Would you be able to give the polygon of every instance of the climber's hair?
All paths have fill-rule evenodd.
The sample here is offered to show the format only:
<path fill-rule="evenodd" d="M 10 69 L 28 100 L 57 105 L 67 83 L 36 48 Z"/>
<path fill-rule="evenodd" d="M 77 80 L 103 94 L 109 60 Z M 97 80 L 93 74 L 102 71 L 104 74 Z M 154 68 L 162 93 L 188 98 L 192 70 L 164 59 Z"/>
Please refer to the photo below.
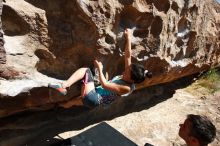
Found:
<path fill-rule="evenodd" d="M 134 82 L 135 83 L 140 83 L 144 81 L 145 79 L 145 77 L 151 78 L 152 77 L 152 73 L 147 70 L 144 69 L 144 66 L 140 65 L 141 64 L 136 64 L 132 63 L 131 66 L 131 78 Z"/>
<path fill-rule="evenodd" d="M 197 139 L 198 139 L 199 142 L 201 146 L 206 146 L 213 141 L 216 136 L 216 128 L 213 124 L 206 116 L 203 116 L 190 114 L 188 116 L 187 114 L 187 119 L 190 121 L 191 125 L 191 129 L 189 134 Z"/>

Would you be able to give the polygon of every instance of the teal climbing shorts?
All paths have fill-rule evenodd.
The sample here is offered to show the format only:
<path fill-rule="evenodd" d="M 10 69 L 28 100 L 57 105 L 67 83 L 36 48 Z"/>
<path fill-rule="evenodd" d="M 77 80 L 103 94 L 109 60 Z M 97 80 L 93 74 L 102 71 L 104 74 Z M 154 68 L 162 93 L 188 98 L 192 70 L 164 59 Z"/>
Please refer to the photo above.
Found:
<path fill-rule="evenodd" d="M 84 96 L 83 100 L 83 104 L 88 107 L 94 107 L 100 105 L 102 102 L 101 103 L 102 99 L 101 95 L 98 94 L 94 88 L 93 90 L 88 93 L 88 94 Z"/>

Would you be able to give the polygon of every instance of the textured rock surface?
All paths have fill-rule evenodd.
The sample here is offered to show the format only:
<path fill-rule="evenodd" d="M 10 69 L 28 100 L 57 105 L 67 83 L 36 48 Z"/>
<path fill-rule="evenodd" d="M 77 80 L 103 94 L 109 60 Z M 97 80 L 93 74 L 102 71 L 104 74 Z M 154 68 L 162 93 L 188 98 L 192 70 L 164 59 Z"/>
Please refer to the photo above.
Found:
<path fill-rule="evenodd" d="M 132 59 L 135 62 L 139 62 L 154 73 L 154 77 L 139 86 L 141 88 L 156 84 L 172 81 L 181 77 L 197 73 L 219 64 L 220 42 L 219 34 L 220 20 L 220 6 L 213 0 L 194 0 L 190 1 L 184 0 L 160 0 L 156 1 L 150 0 L 118 0 L 120 1 L 108 0 L 104 1 L 98 0 L 78 0 L 74 1 L 70 0 L 7 0 L 3 7 L 2 18 L 2 26 L 4 33 L 5 44 L 3 49 L 3 42 L 0 38 L 1 44 L 0 55 L 1 65 L 0 74 L 1 78 L 0 83 L 0 116 L 2 117 L 26 110 L 43 110 L 53 108 L 55 103 L 67 100 L 79 94 L 78 88 L 74 86 L 72 90 L 71 96 L 64 97 L 54 96 L 49 96 L 49 92 L 46 87 L 48 82 L 56 82 L 66 78 L 79 67 L 86 66 L 92 67 L 93 59 L 98 57 L 103 63 L 110 78 L 122 71 L 123 61 L 123 48 L 124 44 L 123 31 L 127 26 L 133 30 L 132 46 L 133 50 Z"/>

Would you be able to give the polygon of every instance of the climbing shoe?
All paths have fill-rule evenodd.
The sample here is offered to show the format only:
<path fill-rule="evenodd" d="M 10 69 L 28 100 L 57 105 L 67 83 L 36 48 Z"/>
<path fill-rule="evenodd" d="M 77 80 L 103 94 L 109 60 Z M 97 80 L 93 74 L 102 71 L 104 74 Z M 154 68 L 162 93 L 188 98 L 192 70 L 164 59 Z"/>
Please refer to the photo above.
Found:
<path fill-rule="evenodd" d="M 61 84 L 50 84 L 49 82 L 48 87 L 49 87 L 54 89 L 61 93 L 62 95 L 66 95 L 67 94 L 67 90 L 64 88 L 63 88 Z"/>

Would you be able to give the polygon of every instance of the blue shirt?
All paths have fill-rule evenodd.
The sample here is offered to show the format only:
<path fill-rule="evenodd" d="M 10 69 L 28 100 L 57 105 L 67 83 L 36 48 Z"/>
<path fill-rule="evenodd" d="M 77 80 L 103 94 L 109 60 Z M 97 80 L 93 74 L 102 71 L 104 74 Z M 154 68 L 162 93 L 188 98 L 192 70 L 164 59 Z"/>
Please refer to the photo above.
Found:
<path fill-rule="evenodd" d="M 96 91 L 102 98 L 103 103 L 109 103 L 116 99 L 119 96 L 127 96 L 131 94 L 135 89 L 135 85 L 133 84 L 128 83 L 121 79 L 121 76 L 115 76 L 112 80 L 108 81 L 114 83 L 121 85 L 129 85 L 131 87 L 131 91 L 128 93 L 122 95 L 118 95 L 118 94 L 112 91 L 105 89 L 101 86 L 96 87 L 95 89 Z"/>

